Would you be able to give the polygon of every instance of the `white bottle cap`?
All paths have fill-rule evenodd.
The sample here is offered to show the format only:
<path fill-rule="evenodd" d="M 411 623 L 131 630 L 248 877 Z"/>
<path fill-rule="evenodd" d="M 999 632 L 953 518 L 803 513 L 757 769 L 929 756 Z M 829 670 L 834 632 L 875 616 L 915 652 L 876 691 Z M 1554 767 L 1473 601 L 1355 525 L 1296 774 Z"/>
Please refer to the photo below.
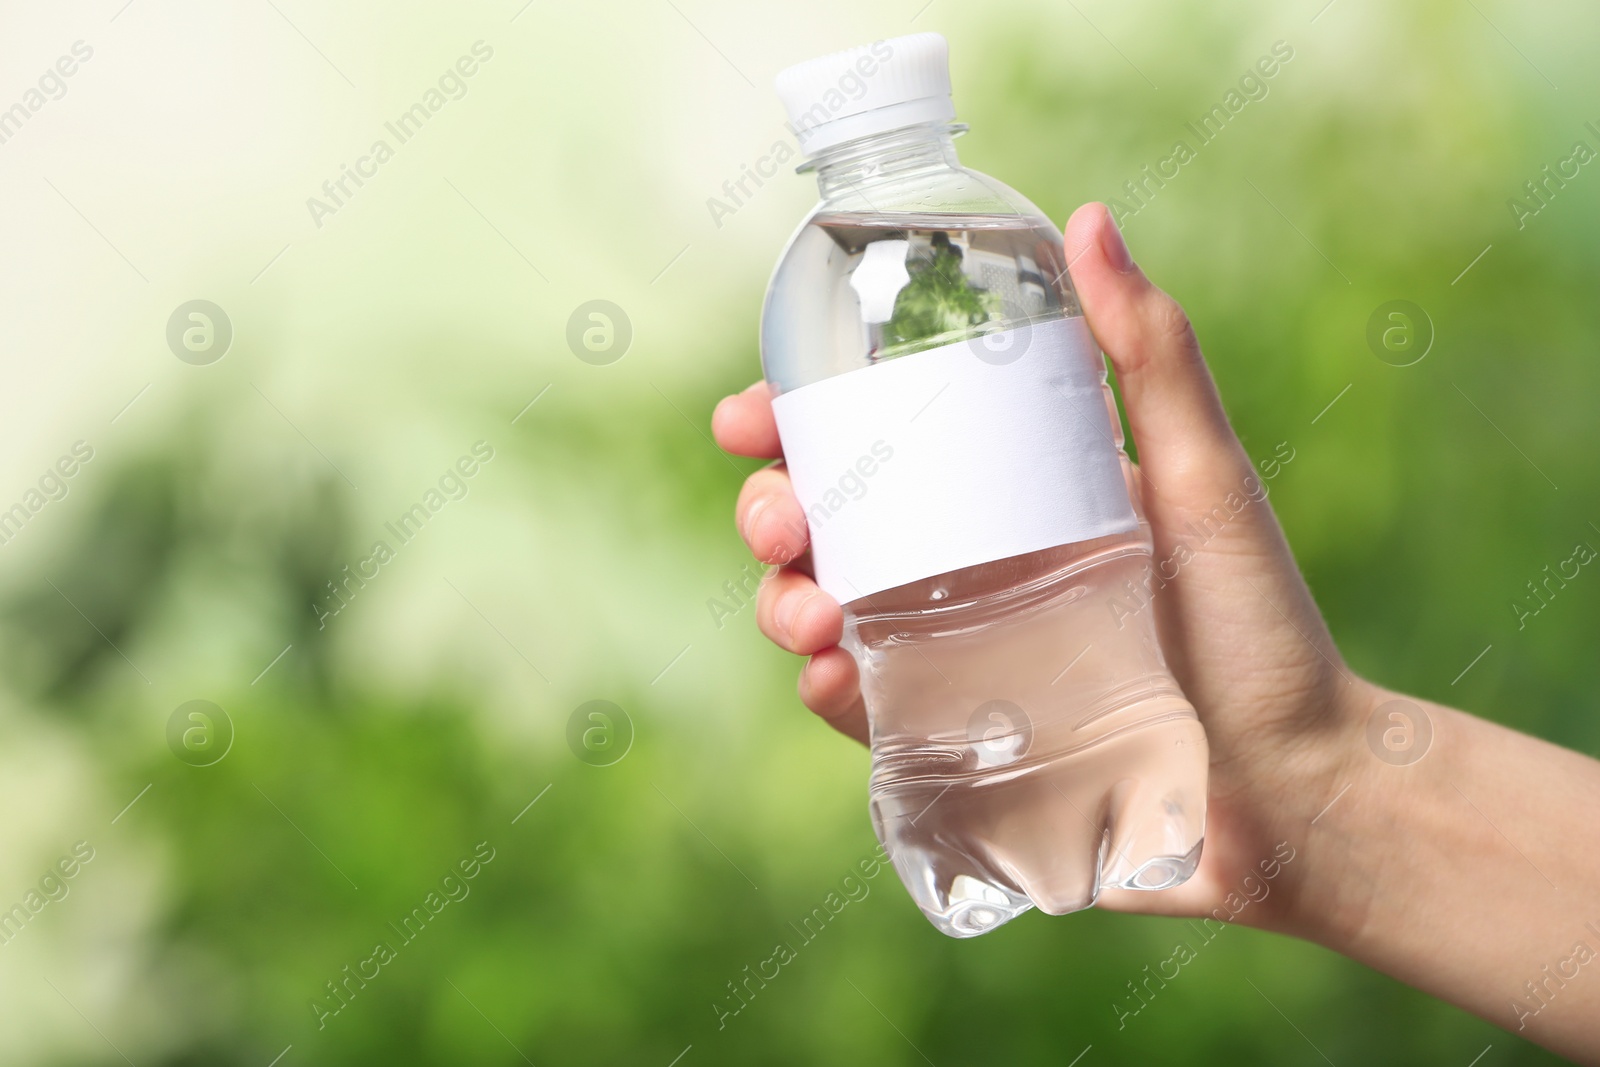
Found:
<path fill-rule="evenodd" d="M 849 140 L 919 123 L 954 120 L 955 110 L 950 94 L 947 41 L 941 34 L 929 32 L 893 38 L 816 58 L 781 71 L 775 79 L 776 90 L 783 103 L 802 152 L 810 156 Z"/>

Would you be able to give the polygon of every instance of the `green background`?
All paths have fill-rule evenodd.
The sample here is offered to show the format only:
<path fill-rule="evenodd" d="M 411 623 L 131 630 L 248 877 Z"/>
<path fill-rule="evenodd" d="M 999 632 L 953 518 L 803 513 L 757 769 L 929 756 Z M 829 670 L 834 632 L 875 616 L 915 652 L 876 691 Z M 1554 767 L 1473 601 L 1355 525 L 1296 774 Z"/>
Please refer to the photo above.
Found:
<path fill-rule="evenodd" d="M 2 106 L 80 37 L 96 54 L 0 153 L 7 374 L 4 507 L 81 438 L 96 455 L 1 553 L 0 908 L 19 900 L 81 839 L 96 855 L 0 954 L 0 1060 L 52 1064 L 515 1064 L 1112 1063 L 1537 1063 L 1554 1059 L 1517 1038 L 1314 946 L 1235 927 L 1217 938 L 1121 1030 L 1112 1005 L 1190 929 L 1172 919 L 1030 915 L 972 942 L 938 936 L 886 871 L 721 1029 L 714 1004 L 875 848 L 865 809 L 866 754 L 809 717 L 794 697 L 795 660 L 764 643 L 747 608 L 718 625 L 707 603 L 748 572 L 730 510 L 749 461 L 726 458 L 708 440 L 712 405 L 757 375 L 757 316 L 768 271 L 815 189 L 786 168 L 720 220 L 706 203 L 784 136 L 771 74 L 820 52 L 923 29 L 950 37 L 962 161 L 1023 191 L 1060 223 L 1082 201 L 1117 197 L 1279 40 L 1294 59 L 1125 226 L 1135 256 L 1191 313 L 1239 434 L 1258 460 L 1287 441 L 1297 456 L 1272 485 L 1273 503 L 1351 667 L 1373 679 L 1593 753 L 1600 581 L 1583 574 L 1520 630 L 1512 603 L 1543 568 L 1599 542 L 1593 399 L 1599 378 L 1595 240 L 1600 164 L 1589 164 L 1520 228 L 1506 201 L 1594 133 L 1596 13 L 1575 3 L 1198 5 L 903 2 L 755 5 L 720 2 L 207 5 L 118 2 L 24 14 L 0 52 Z M 321 227 L 305 204 L 480 39 L 494 58 Z M 495 455 L 324 629 L 310 605 L 478 440 Z M 483 841 L 495 858 L 323 1028 L 310 1004 Z M 180 363 L 163 340 L 171 309 L 199 297 L 225 308 L 235 337 L 219 363 Z M 236 735 L 220 763 L 190 767 L 166 743 L 173 709 L 196 698 L 222 706 Z M 1368 318 L 1392 299 L 1424 307 L 1434 338 L 1420 363 L 1391 367 L 1367 346 Z M 623 359 L 596 367 L 567 347 L 568 317 L 594 298 L 620 305 L 634 333 Z M 566 740 L 573 710 L 598 698 L 625 710 L 632 746 L 610 767 L 580 762 Z"/>

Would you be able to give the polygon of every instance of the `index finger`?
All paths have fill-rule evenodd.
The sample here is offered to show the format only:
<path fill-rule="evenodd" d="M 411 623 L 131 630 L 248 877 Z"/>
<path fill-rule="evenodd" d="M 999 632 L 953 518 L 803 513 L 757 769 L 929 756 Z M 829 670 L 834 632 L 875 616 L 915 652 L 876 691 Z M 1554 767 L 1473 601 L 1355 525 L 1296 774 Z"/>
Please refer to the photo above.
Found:
<path fill-rule="evenodd" d="M 724 398 L 714 410 L 711 421 L 713 433 L 719 446 L 733 454 L 756 458 L 773 459 L 783 455 L 772 407 L 770 389 L 765 381 L 757 381 L 740 393 Z"/>

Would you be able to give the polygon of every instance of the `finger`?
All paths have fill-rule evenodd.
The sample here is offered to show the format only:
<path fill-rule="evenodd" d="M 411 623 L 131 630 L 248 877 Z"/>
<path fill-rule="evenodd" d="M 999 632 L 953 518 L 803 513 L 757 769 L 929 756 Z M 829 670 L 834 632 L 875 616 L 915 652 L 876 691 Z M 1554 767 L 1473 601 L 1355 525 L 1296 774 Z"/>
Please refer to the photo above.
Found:
<path fill-rule="evenodd" d="M 859 687 L 857 667 L 852 656 L 842 648 L 835 646 L 813 655 L 800 673 L 798 689 L 803 703 L 835 729 L 863 744 L 869 743 L 868 723 Z"/>
<path fill-rule="evenodd" d="M 1206 474 L 1234 482 L 1248 470 L 1248 461 L 1231 427 L 1187 316 L 1177 302 L 1150 282 L 1135 264 L 1107 208 L 1093 202 L 1078 209 L 1067 223 L 1064 245 L 1071 276 L 1090 328 L 1111 359 L 1120 384 L 1129 423 L 1146 474 L 1155 487 Z"/>
<path fill-rule="evenodd" d="M 772 409 L 770 391 L 766 381 L 757 381 L 740 393 L 726 397 L 718 404 L 712 415 L 712 430 L 718 444 L 725 450 L 734 454 L 758 458 L 776 458 L 781 456 L 781 446 Z"/>
<path fill-rule="evenodd" d="M 763 634 L 782 648 L 799 655 L 810 655 L 837 645 L 843 634 L 843 612 L 835 600 L 819 588 L 809 576 L 791 568 L 783 568 L 764 580 L 758 593 L 757 622 Z"/>
<path fill-rule="evenodd" d="M 759 470 L 749 476 L 741 490 L 735 509 L 736 526 L 752 553 L 759 561 L 770 564 L 786 564 L 797 558 L 806 548 L 809 542 L 805 515 L 795 495 L 786 469 L 780 465 Z"/>

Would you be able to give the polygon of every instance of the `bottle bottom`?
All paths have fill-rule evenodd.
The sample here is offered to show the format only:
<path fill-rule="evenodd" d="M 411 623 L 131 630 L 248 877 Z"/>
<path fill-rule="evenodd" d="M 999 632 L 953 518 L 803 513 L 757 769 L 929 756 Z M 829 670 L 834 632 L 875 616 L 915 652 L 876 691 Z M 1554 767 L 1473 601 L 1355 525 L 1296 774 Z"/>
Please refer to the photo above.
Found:
<path fill-rule="evenodd" d="M 1034 907 L 1054 916 L 1092 907 L 1102 889 L 1162 890 L 1185 882 L 1196 869 L 1202 849 L 1206 804 L 1207 744 L 1192 707 L 1178 695 L 1158 694 L 1116 711 L 1113 726 L 1086 743 L 1038 744 L 1032 749 L 1056 754 L 1000 767 L 886 775 L 875 779 L 871 805 L 874 828 L 903 882 L 927 918 L 943 933 L 959 939 L 984 934 Z M 1037 741 L 1050 741 L 1048 724 Z"/>

